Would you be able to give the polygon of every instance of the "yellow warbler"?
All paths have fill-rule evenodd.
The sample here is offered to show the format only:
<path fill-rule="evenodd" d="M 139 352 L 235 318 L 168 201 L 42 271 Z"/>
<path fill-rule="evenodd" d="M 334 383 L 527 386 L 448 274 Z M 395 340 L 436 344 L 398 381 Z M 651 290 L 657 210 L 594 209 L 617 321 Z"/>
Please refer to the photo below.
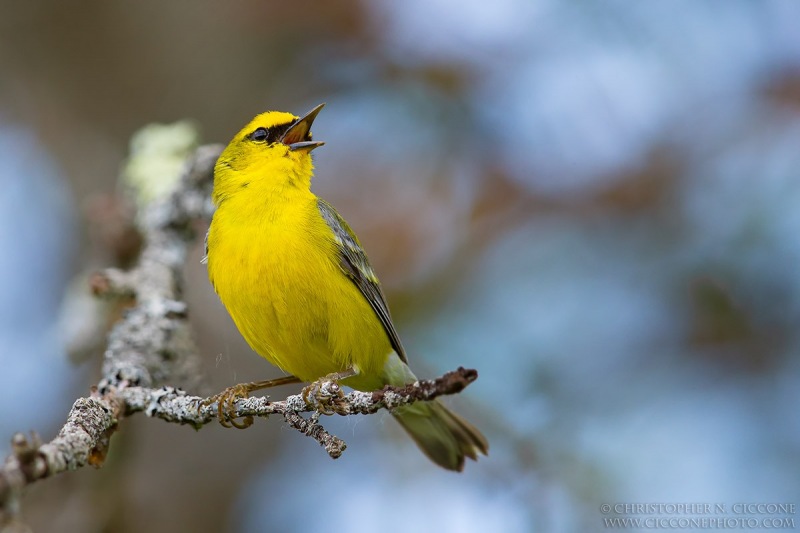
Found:
<path fill-rule="evenodd" d="M 313 170 L 311 151 L 324 143 L 312 140 L 310 128 L 322 104 L 301 118 L 286 112 L 260 113 L 235 136 L 220 156 L 215 168 L 213 200 L 217 208 L 208 232 L 206 249 L 209 279 L 246 341 L 260 355 L 292 376 L 277 382 L 312 381 L 331 374 L 345 385 L 364 391 L 376 390 L 387 384 L 400 386 L 416 381 L 392 320 L 381 287 L 354 232 L 330 204 L 314 195 L 310 189 Z M 465 456 L 476 460 L 478 452 L 487 454 L 488 442 L 478 430 L 436 400 L 398 408 L 392 413 L 430 459 L 447 469 L 462 470 Z M 274 383 L 261 382 L 228 389 L 239 396 Z"/>

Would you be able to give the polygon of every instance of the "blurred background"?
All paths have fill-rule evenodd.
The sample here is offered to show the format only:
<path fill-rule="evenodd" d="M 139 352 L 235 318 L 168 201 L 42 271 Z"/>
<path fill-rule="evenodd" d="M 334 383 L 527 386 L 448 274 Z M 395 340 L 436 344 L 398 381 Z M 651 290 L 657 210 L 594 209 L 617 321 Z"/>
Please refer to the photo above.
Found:
<path fill-rule="evenodd" d="M 800 151 L 800 4 L 792 1 L 562 2 L 543 0 L 360 2 L 162 1 L 0 2 L 0 452 L 5 455 L 13 431 L 36 429 L 47 441 L 55 435 L 71 405 L 98 378 L 102 346 L 69 358 L 63 335 L 92 305 L 64 295 L 86 293 L 80 273 L 127 261 L 136 239 L 113 225 L 118 179 L 132 133 L 148 123 L 190 119 L 201 128 L 203 142 L 226 142 L 253 114 L 273 108 L 301 114 L 322 101 L 328 104 L 314 126 L 315 137 L 328 143 L 316 152 L 315 192 L 332 202 L 360 235 L 383 284 L 416 373 L 427 378 L 462 365 L 479 369 L 481 379 L 449 403 L 486 432 L 492 453 L 456 476 L 431 465 L 388 415 L 325 420 L 326 427 L 349 442 L 347 453 L 335 463 L 312 441 L 270 419 L 242 432 L 211 425 L 198 431 L 136 416 L 126 421 L 114 438 L 107 466 L 62 475 L 29 488 L 22 515 L 36 531 L 71 532 L 460 531 L 604 531 L 599 505 L 618 502 L 799 502 L 800 498 Z M 205 392 L 280 374 L 245 345 L 206 280 L 199 242 L 186 267 L 188 299 L 203 360 Z"/>

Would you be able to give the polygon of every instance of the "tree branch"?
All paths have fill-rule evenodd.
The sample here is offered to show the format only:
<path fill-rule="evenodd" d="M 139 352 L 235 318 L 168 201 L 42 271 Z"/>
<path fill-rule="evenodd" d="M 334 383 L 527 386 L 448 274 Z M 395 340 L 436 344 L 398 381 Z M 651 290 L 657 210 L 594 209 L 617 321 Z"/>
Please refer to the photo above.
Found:
<path fill-rule="evenodd" d="M 172 191 L 154 200 L 140 203 L 137 226 L 144 239 L 144 246 L 136 266 L 130 271 L 108 269 L 91 277 L 90 288 L 99 297 L 135 297 L 135 303 L 112 328 L 103 358 L 102 378 L 87 397 L 77 399 L 56 438 L 43 445 L 35 433 L 29 438 L 18 432 L 12 439 L 12 452 L 0 469 L 0 527 L 11 522 L 18 508 L 18 496 L 24 487 L 38 480 L 88 465 L 98 467 L 103 464 L 111 437 L 124 417 L 143 411 L 147 416 L 198 428 L 218 418 L 216 405 L 206 398 L 189 395 L 167 383 L 194 383 L 200 375 L 198 357 L 187 318 L 187 307 L 182 298 L 182 270 L 190 245 L 195 241 L 191 223 L 198 219 L 209 219 L 213 211 L 210 200 L 213 166 L 221 150 L 221 146 L 202 146 L 198 148 L 188 141 L 183 151 L 186 162 L 180 175 L 175 177 Z M 298 394 L 273 402 L 264 397 L 245 398 L 236 402 L 234 412 L 237 417 L 265 417 L 279 414 L 288 425 L 313 438 L 335 459 L 347 448 L 342 440 L 326 431 L 319 423 L 320 414 L 368 414 L 459 392 L 477 378 L 477 371 L 460 368 L 435 380 L 427 380 L 401 387 L 386 387 L 380 391 L 343 393 L 335 382 L 322 380 L 311 406 Z M 134 152 L 128 166 L 132 167 L 139 157 L 153 158 L 151 152 L 140 155 Z M 153 179 L 164 180 L 169 178 L 156 174 Z M 313 413 L 308 419 L 300 413 Z M 164 165 L 154 165 L 163 172 Z"/>
<path fill-rule="evenodd" d="M 122 418 L 137 412 L 172 423 L 188 424 L 198 428 L 217 419 L 216 404 L 209 402 L 210 398 L 187 395 L 184 391 L 171 387 L 152 388 L 132 386 L 122 383 L 117 386 L 109 386 L 103 394 L 96 387 L 89 397 L 78 399 L 73 406 L 64 425 L 55 439 L 43 445 L 35 434 L 30 440 L 18 432 L 12 439 L 13 452 L 0 470 L 0 503 L 7 507 L 12 495 L 35 481 L 88 465 L 99 467 L 104 461 L 112 435 Z M 477 371 L 460 368 L 434 380 L 424 380 L 402 387 L 386 387 L 378 391 L 341 393 L 336 383 L 323 381 L 319 388 L 331 391 L 330 396 L 335 408 L 331 411 L 341 415 L 372 414 L 382 409 L 391 409 L 419 401 L 431 400 L 442 395 L 458 393 L 477 378 Z M 314 403 L 308 404 L 301 394 L 294 394 L 281 401 L 271 401 L 265 397 L 244 398 L 236 402 L 234 412 L 236 417 L 252 416 L 266 418 L 272 415 L 281 415 L 289 426 L 316 440 L 332 458 L 338 458 L 346 448 L 346 443 L 328 432 L 319 424 L 320 406 Z M 314 413 L 308 420 L 299 413 Z"/>

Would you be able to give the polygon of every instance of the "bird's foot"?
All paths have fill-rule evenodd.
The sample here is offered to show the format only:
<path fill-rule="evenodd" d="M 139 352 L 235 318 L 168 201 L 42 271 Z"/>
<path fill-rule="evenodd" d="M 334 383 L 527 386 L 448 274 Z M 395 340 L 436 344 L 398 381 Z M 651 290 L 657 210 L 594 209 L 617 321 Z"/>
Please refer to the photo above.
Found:
<path fill-rule="evenodd" d="M 303 399 L 307 405 L 315 407 L 321 413 L 327 415 L 333 414 L 340 411 L 338 406 L 344 398 L 344 394 L 339 384 L 335 381 L 326 378 L 322 378 L 303 388 L 301 394 Z"/>
<path fill-rule="evenodd" d="M 345 371 L 330 374 L 319 379 L 304 387 L 301 393 L 303 399 L 307 405 L 315 407 L 321 414 L 330 415 L 335 413 L 342 414 L 346 414 L 342 407 L 347 404 L 344 401 L 344 394 L 338 381 L 356 375 L 357 372 L 352 368 Z"/>
<path fill-rule="evenodd" d="M 207 399 L 202 402 L 201 406 L 205 407 L 217 403 L 217 409 L 218 419 L 221 425 L 226 428 L 235 427 L 239 429 L 245 429 L 251 426 L 254 420 L 252 416 L 247 416 L 243 418 L 241 423 L 236 421 L 236 412 L 235 405 L 238 400 L 248 398 L 250 393 L 254 391 L 281 385 L 295 383 L 300 383 L 299 379 L 293 376 L 288 376 L 264 381 L 246 383 L 234 385 Z"/>
<path fill-rule="evenodd" d="M 204 407 L 217 403 L 217 413 L 219 422 L 222 426 L 227 428 L 234 427 L 240 429 L 245 429 L 252 425 L 254 420 L 252 416 L 245 416 L 240 423 L 236 419 L 235 405 L 238 400 L 248 398 L 249 394 L 252 390 L 249 383 L 233 385 L 232 386 L 213 396 L 203 401 L 200 405 Z"/>

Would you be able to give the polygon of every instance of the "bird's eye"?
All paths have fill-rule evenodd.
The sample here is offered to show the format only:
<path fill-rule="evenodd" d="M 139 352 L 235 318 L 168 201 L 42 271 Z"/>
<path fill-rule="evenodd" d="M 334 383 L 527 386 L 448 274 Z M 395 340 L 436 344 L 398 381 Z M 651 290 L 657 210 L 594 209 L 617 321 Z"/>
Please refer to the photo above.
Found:
<path fill-rule="evenodd" d="M 268 129 L 261 127 L 252 132 L 250 136 L 252 140 L 257 142 L 261 142 L 265 141 L 268 137 Z"/>

